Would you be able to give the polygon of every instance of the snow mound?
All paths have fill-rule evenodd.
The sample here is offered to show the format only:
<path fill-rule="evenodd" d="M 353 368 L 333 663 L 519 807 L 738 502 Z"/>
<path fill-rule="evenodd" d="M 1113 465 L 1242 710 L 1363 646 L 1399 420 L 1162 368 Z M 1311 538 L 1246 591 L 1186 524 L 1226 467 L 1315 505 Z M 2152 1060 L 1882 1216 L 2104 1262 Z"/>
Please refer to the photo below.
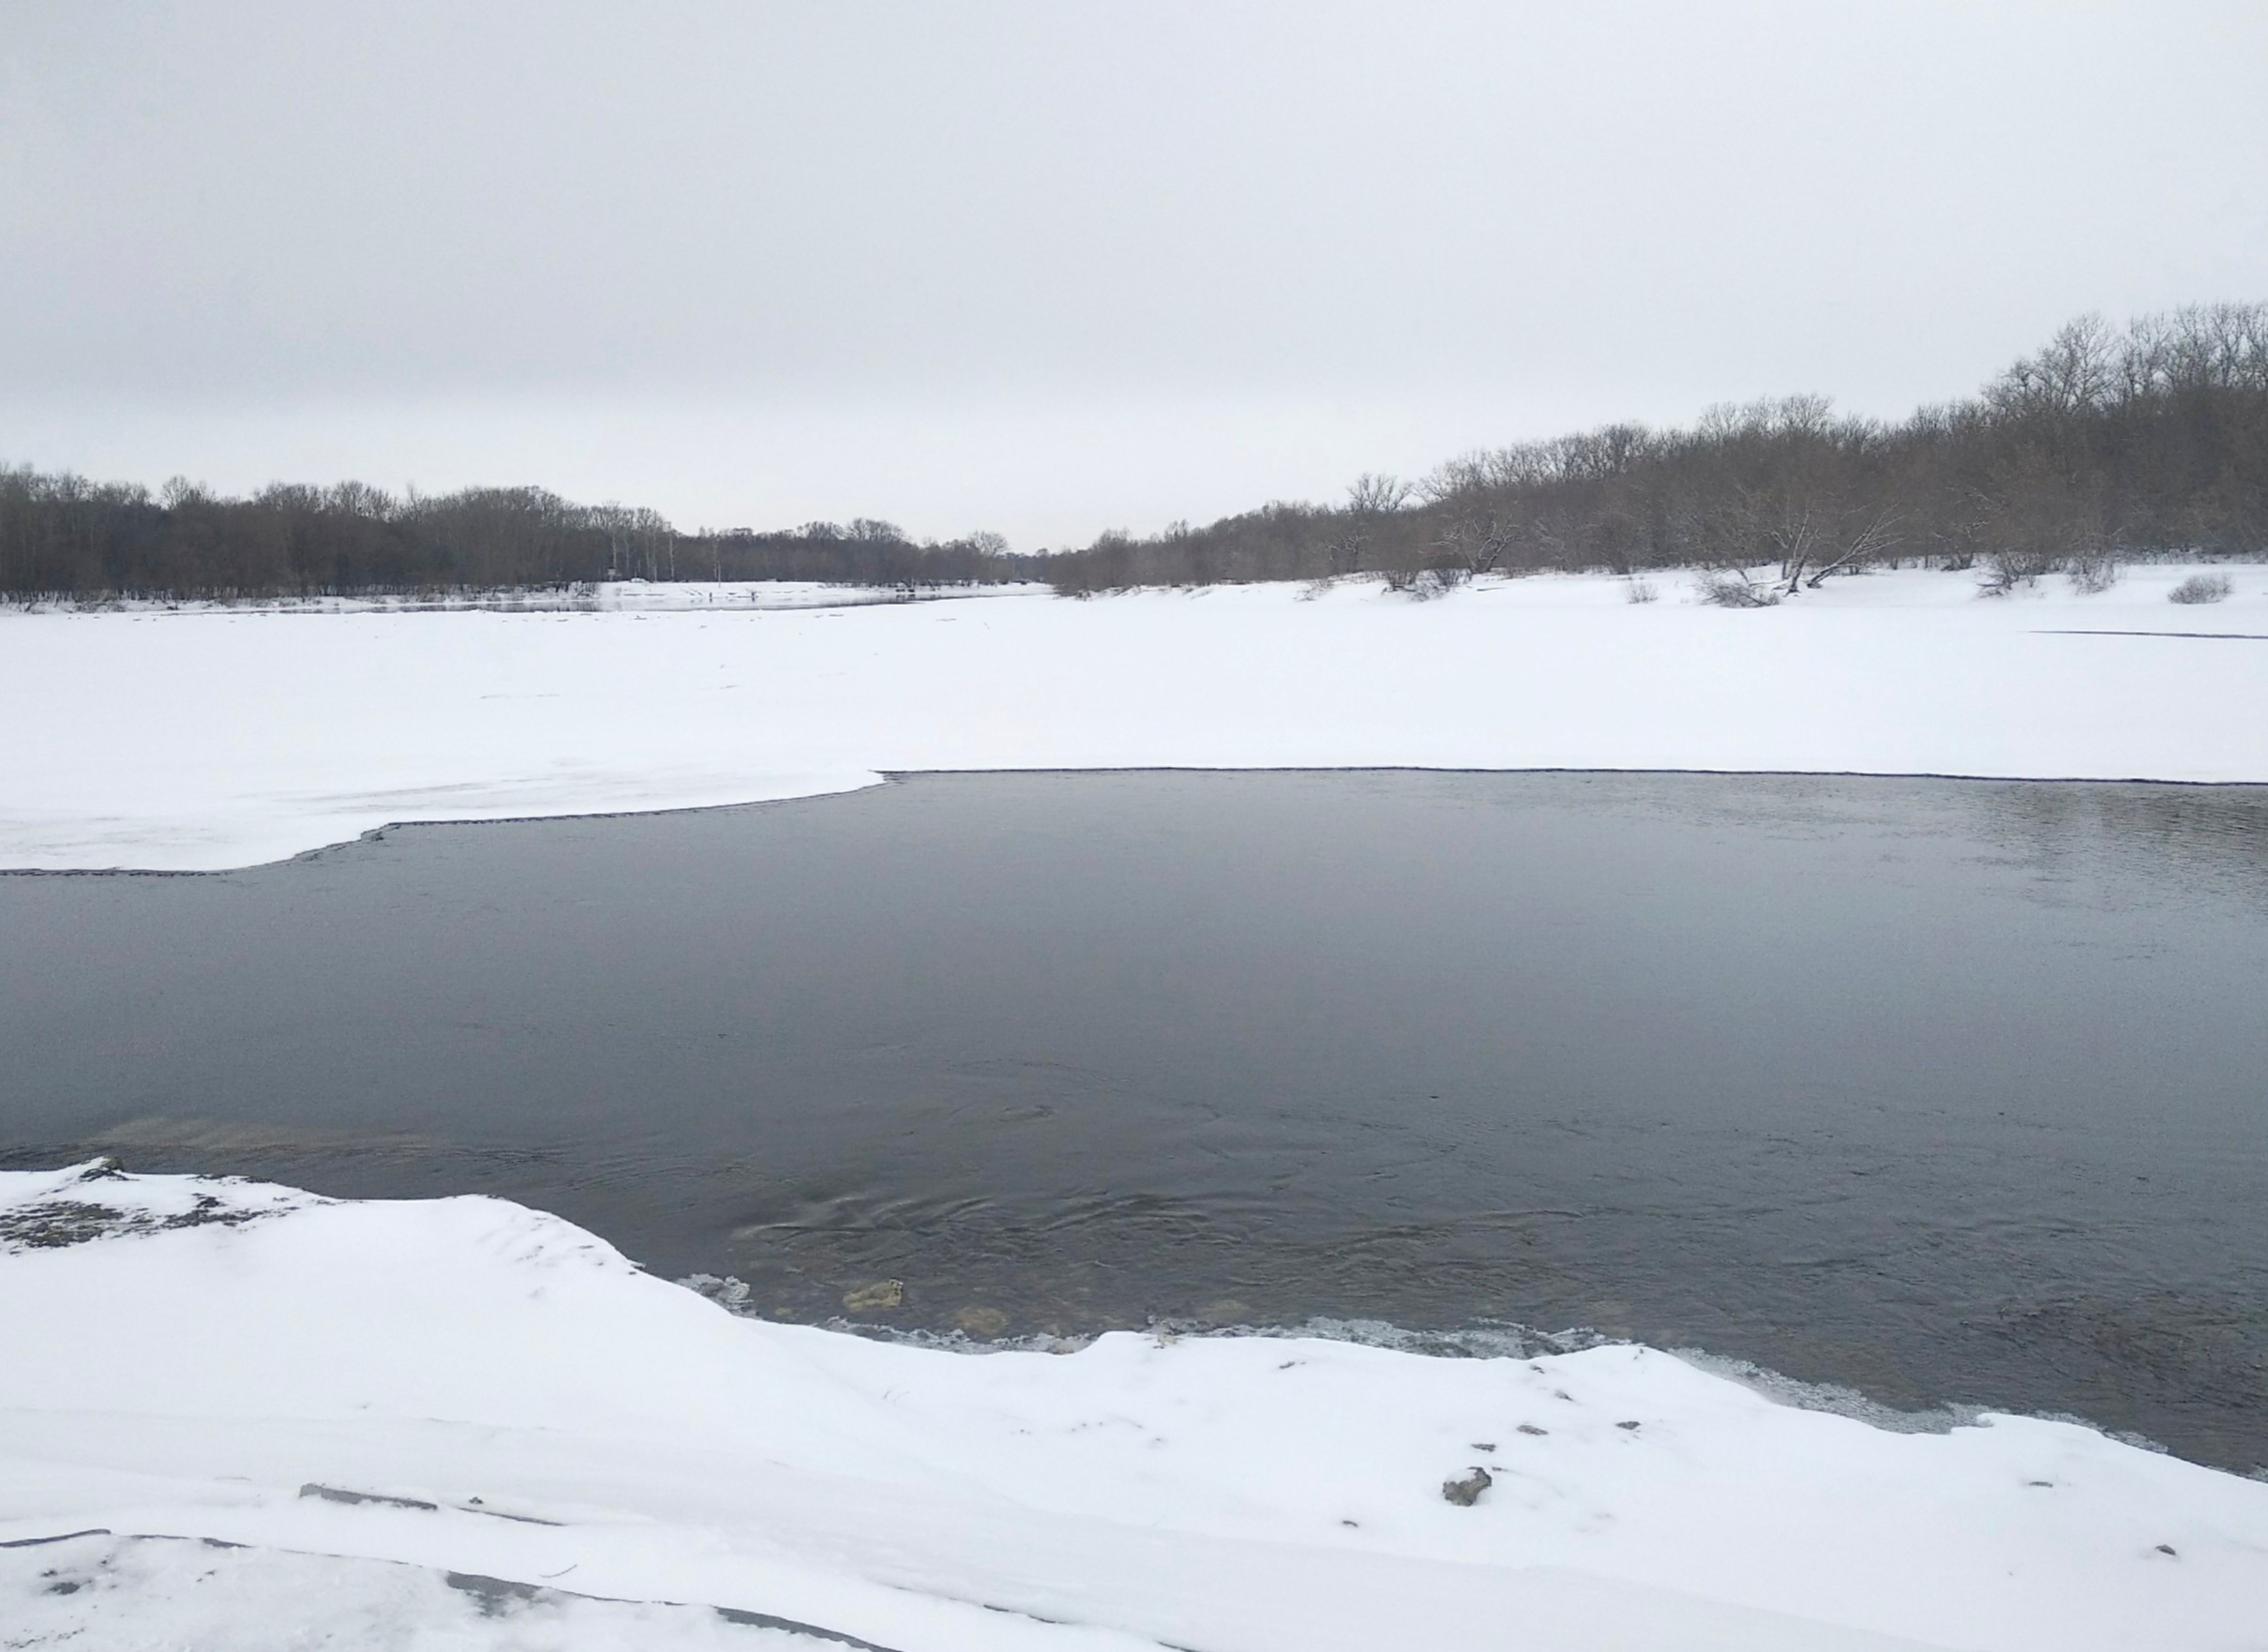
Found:
<path fill-rule="evenodd" d="M 2260 1645 L 2258 1603 L 2268 1599 L 2268 1486 L 2135 1449 L 2079 1425 L 1993 1415 L 1929 1434 L 1793 1406 L 1665 1352 L 1622 1344 L 1532 1358 L 1438 1358 L 1316 1338 L 1104 1335 L 1075 1353 L 959 1354 L 739 1318 L 561 1220 L 490 1197 L 343 1203 L 238 1180 L 129 1176 L 100 1164 L 0 1176 L 0 1220 L 42 1238 L 0 1252 L 0 1612 L 17 1644 L 599 1647 L 866 1643 L 896 1652 L 1179 1646 L 1229 1652 L 1519 1644 L 1564 1649 L 2230 1648 Z M 1479 1467 L 1489 1483 L 1469 1508 L 1443 1496 Z"/>

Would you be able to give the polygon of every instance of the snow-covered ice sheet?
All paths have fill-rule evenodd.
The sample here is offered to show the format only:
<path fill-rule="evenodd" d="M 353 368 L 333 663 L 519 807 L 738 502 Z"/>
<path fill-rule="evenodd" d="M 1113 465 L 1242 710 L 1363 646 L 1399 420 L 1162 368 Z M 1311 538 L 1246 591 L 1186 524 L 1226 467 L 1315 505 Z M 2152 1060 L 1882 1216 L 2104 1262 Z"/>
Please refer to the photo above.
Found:
<path fill-rule="evenodd" d="M 1896 1432 L 1785 1404 L 1665 1353 L 1622 1344 L 1539 1359 L 1437 1359 L 1319 1339 L 1109 1335 L 1074 1352 L 954 1353 L 735 1317 L 562 1221 L 491 1198 L 341 1203 L 263 1185 L 86 1168 L 0 1175 L 0 1618 L 11 1646 L 703 1647 L 858 1641 L 904 1652 L 1178 1646 L 1222 1652 L 1488 1646 L 1832 1652 L 1931 1647 L 2181 1652 L 2268 1646 L 2268 1486 L 2155 1454 L 2073 1424 L 1993 1416 L 1942 1433 Z M 1441 1494 L 1478 1464 L 1494 1479 L 1470 1508 Z"/>
<path fill-rule="evenodd" d="M 1735 612 L 1698 605 L 1683 577 L 1658 577 L 1660 600 L 1634 606 L 1609 576 L 1500 579 L 1421 604 L 1359 581 L 1316 595 L 1291 585 L 1069 600 L 1023 590 L 974 599 L 774 611 L 733 609 L 707 587 L 708 605 L 637 611 L 665 587 L 638 588 L 601 613 L 0 612 L 0 867 L 209 869 L 269 862 L 399 821 L 488 818 L 708 805 L 820 794 L 917 770 L 1355 767 L 1682 769 L 2268 782 L 2268 569 L 2231 567 L 2237 593 L 2215 607 L 2176 607 L 2164 598 L 2187 568 L 2137 567 L 2107 593 L 2082 597 L 2057 579 L 2006 599 L 1979 598 L 1973 575 L 1908 571 L 1840 580 L 1772 609 Z"/>

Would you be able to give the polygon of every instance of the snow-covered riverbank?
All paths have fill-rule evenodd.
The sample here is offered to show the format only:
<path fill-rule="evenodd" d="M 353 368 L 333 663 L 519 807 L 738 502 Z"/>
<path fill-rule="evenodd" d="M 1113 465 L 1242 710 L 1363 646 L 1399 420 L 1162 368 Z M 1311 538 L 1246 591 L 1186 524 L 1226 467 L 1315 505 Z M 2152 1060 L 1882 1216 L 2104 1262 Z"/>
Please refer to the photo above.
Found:
<path fill-rule="evenodd" d="M 1219 1652 L 1480 1645 L 1843 1652 L 1900 1647 L 2226 1650 L 2258 1645 L 2268 1584 L 2268 1486 L 2149 1453 L 2074 1425 L 1992 1416 L 1941 1433 L 1895 1431 L 1782 1404 L 1666 1354 L 1624 1345 L 1530 1359 L 1439 1359 L 1311 1339 L 1106 1337 L 1076 1352 L 962 1355 L 736 1318 L 562 1222 L 492 1198 L 340 1204 L 263 1185 L 81 1170 L 0 1176 L 0 1616 L 10 1646 L 719 1647 L 867 1643 L 902 1651 L 1179 1645 Z M 1441 1494 L 1479 1465 L 1494 1480 L 1470 1508 Z"/>
<path fill-rule="evenodd" d="M 0 867 L 211 869 L 276 860 L 392 823 L 708 805 L 825 793 L 901 771 L 1143 767 L 1351 767 L 1695 769 L 2268 782 L 2268 569 L 2234 567 L 2235 596 L 2211 608 L 2171 606 L 2165 593 L 2186 569 L 2137 567 L 2107 593 L 2083 597 L 2057 579 L 2005 600 L 1979 599 L 1973 575 L 1909 571 L 1842 580 L 1774 609 L 1735 612 L 1698 605 L 1683 577 L 1658 578 L 1659 601 L 1630 604 L 1624 581 L 1600 576 L 1497 581 L 1423 604 L 1358 582 L 1316 595 L 1295 587 L 1247 587 L 1068 601 L 1039 593 L 784 611 L 707 606 L 582 613 L 0 613 Z"/>

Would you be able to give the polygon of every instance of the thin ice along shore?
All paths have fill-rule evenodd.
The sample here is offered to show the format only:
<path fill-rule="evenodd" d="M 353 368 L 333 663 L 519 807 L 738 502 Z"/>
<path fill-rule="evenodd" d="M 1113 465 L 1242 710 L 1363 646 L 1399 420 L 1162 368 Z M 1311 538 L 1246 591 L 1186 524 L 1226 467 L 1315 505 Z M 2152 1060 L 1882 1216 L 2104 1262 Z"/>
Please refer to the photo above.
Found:
<path fill-rule="evenodd" d="M 1786 1404 L 1669 1355 L 1627 1344 L 1534 1359 L 1442 1359 L 1305 1338 L 1107 1335 L 1086 1344 L 972 1355 L 747 1320 L 639 1270 L 590 1233 L 496 1198 L 347 1203 L 248 1181 L 127 1175 L 104 1163 L 0 1178 L 0 1612 L 15 1645 L 229 1646 L 879 1647 L 912 1652 L 1178 1646 L 1284 1652 L 1474 1643 L 1477 1625 L 1555 1649 L 1890 1652 L 1894 1648 L 2218 1651 L 2254 1644 L 2268 1589 L 2268 1486 L 2142 1450 L 2075 1424 L 1981 1414 L 1900 1430 Z"/>
<path fill-rule="evenodd" d="M 1840 579 L 1766 611 L 1702 606 L 1684 578 L 1549 576 L 1493 580 L 1424 603 L 1366 582 L 1147 593 L 1074 601 L 1022 589 L 957 600 L 824 607 L 824 593 L 683 587 L 620 588 L 594 612 L 0 611 L 0 868 L 208 870 L 272 862 L 404 821 L 518 818 L 742 803 L 854 788 L 896 772 L 1172 767 L 1697 770 L 2221 782 L 2268 777 L 2268 569 L 2227 566 L 2234 594 L 2207 608 L 2170 606 L 2167 593 L 2193 569 L 2145 563 L 2095 595 L 2055 580 L 1988 600 L 1971 575 L 1907 569 Z"/>

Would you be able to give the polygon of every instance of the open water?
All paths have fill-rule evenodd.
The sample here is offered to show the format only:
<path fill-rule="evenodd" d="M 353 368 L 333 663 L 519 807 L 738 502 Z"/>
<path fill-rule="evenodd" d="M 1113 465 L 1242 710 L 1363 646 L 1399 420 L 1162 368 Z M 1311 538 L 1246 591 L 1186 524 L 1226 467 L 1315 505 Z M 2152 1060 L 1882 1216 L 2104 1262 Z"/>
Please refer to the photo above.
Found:
<path fill-rule="evenodd" d="M 919 776 L 854 795 L 688 814 L 400 829 L 297 861 L 228 875 L 0 877 L 0 1163 L 26 1165 L 115 1151 L 133 1168 L 251 1173 L 351 1196 L 495 1193 L 565 1214 L 662 1274 L 737 1277 L 752 1311 L 820 1321 L 864 1286 L 902 1281 L 899 1304 L 856 1316 L 898 1327 L 1012 1336 L 1152 1323 L 1269 1324 L 1360 1317 L 1429 1331 L 1512 1323 L 1698 1347 L 1909 1407 L 1948 1402 L 2078 1415 L 2239 1469 L 2268 1462 L 2268 788 L 1687 775 L 1143 773 Z"/>

